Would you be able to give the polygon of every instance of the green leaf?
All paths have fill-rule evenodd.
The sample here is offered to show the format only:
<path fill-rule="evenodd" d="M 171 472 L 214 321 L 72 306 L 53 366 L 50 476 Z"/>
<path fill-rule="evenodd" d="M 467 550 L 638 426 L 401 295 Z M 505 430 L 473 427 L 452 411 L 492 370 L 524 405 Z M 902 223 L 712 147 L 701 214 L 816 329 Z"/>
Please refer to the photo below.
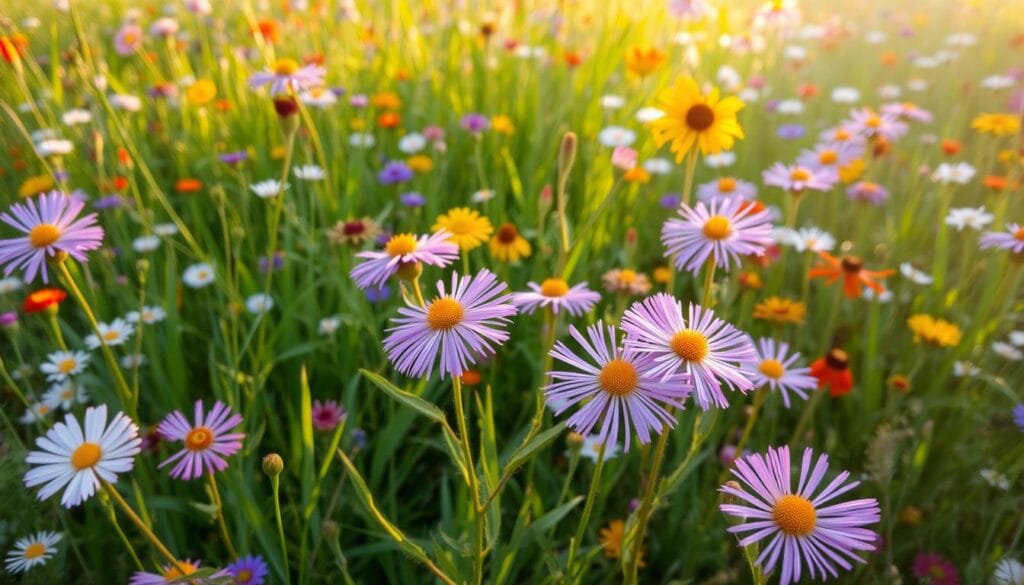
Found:
<path fill-rule="evenodd" d="M 573 498 L 564 504 L 555 508 L 542 516 L 532 523 L 527 530 L 528 534 L 539 539 L 543 539 L 548 530 L 554 527 L 559 522 L 584 500 L 584 496 L 580 495 Z"/>
<path fill-rule="evenodd" d="M 527 443 L 517 448 L 510 456 L 505 466 L 504 474 L 511 474 L 524 465 L 541 450 L 545 448 L 559 436 L 565 428 L 565 423 L 559 423 L 550 429 L 539 434 L 532 439 Z"/>
<path fill-rule="evenodd" d="M 418 412 L 424 416 L 441 424 L 447 425 L 447 421 L 443 411 L 431 403 L 415 395 L 397 388 L 395 385 L 381 376 L 375 373 L 364 369 L 359 369 L 360 374 L 386 393 L 392 398 L 403 405 L 408 407 Z"/>

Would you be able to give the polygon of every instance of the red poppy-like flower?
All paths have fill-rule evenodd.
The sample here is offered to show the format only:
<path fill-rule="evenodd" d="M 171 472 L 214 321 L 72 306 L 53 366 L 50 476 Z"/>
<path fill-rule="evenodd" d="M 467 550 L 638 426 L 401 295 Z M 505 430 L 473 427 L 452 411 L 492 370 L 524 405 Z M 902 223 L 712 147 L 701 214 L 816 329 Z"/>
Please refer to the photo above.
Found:
<path fill-rule="evenodd" d="M 843 278 L 843 292 L 847 298 L 860 298 L 862 291 L 862 285 L 870 288 L 878 294 L 885 293 L 885 288 L 874 279 L 879 278 L 885 278 L 894 274 L 894 270 L 871 271 L 864 269 L 861 259 L 855 256 L 845 256 L 837 258 L 825 252 L 818 252 L 820 256 L 827 264 L 811 269 L 808 274 L 810 278 L 826 278 L 826 285 L 831 285 L 839 279 Z"/>
<path fill-rule="evenodd" d="M 201 180 L 193 178 L 184 178 L 178 180 L 175 185 L 175 190 L 180 193 L 195 193 L 202 189 L 203 185 Z"/>
<path fill-rule="evenodd" d="M 833 348 L 823 357 L 813 362 L 810 366 L 810 374 L 818 380 L 818 389 L 829 387 L 831 397 L 837 397 L 845 395 L 851 391 L 853 383 L 852 375 L 848 367 L 849 363 L 849 356 L 843 349 Z"/>
<path fill-rule="evenodd" d="M 49 309 L 56 310 L 61 302 L 66 298 L 66 292 L 58 288 L 43 288 L 30 293 L 26 298 L 23 304 L 23 309 L 25 313 L 37 313 Z"/>

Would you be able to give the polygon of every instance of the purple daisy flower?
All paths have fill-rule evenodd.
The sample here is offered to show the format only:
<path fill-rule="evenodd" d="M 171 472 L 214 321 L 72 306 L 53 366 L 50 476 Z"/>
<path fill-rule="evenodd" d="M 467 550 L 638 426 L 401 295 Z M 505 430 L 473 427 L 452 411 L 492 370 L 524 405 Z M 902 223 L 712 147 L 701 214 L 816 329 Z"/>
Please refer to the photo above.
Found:
<path fill-rule="evenodd" d="M 767 246 L 772 246 L 770 212 L 765 209 L 759 211 L 750 203 L 736 197 L 712 200 L 709 206 L 699 201 L 694 208 L 684 204 L 679 208 L 679 215 L 684 219 L 668 219 L 663 226 L 661 239 L 668 257 L 673 259 L 677 268 L 698 274 L 710 257 L 720 268 L 729 269 L 733 262 L 739 264 L 741 255 L 763 255 Z"/>
<path fill-rule="evenodd" d="M 787 140 L 795 140 L 801 138 L 806 134 L 806 129 L 802 124 L 786 124 L 780 125 L 777 129 L 776 134 L 779 138 Z"/>
<path fill-rule="evenodd" d="M 458 258 L 458 247 L 448 241 L 452 233 L 442 230 L 434 234 L 417 236 L 408 233 L 393 235 L 384 245 L 384 251 L 365 251 L 356 254 L 356 257 L 368 259 L 354 268 L 350 274 L 359 288 L 364 289 L 381 286 L 404 266 L 420 263 L 441 267 L 446 266 Z"/>
<path fill-rule="evenodd" d="M 400 195 L 399 199 L 402 205 L 412 208 L 419 208 L 425 206 L 426 200 L 424 196 L 418 192 L 408 192 Z"/>
<path fill-rule="evenodd" d="M 440 376 L 460 376 L 476 361 L 494 354 L 497 347 L 505 343 L 510 334 L 503 329 L 517 310 L 510 302 L 511 298 L 504 283 L 498 281 L 495 275 L 486 269 L 474 276 L 452 274 L 451 290 L 446 289 L 443 280 L 436 283 L 439 296 L 424 306 L 412 306 L 400 308 L 398 317 L 393 318 L 383 347 L 398 371 L 413 377 L 429 377 L 440 355 Z"/>
<path fill-rule="evenodd" d="M 243 162 L 248 158 L 248 153 L 244 150 L 239 150 L 237 151 L 222 153 L 218 155 L 218 160 L 224 164 L 233 165 Z"/>
<path fill-rule="evenodd" d="M 672 210 L 677 208 L 681 202 L 681 197 L 679 193 L 668 193 L 660 197 L 659 204 L 662 208 Z"/>
<path fill-rule="evenodd" d="M 933 116 L 930 111 L 925 110 L 910 102 L 894 102 L 885 104 L 881 108 L 882 113 L 888 115 L 924 123 L 931 123 Z"/>
<path fill-rule="evenodd" d="M 583 350 L 584 358 L 575 354 L 560 340 L 549 353 L 555 359 L 577 370 L 548 372 L 553 382 L 544 388 L 547 401 L 557 415 L 577 404 L 584 403 L 566 422 L 569 427 L 586 436 L 600 423 L 599 441 L 607 445 L 619 444 L 620 428 L 624 437 L 624 451 L 628 451 L 634 431 L 642 444 L 649 444 L 651 437 L 674 427 L 677 421 L 670 408 L 681 409 L 692 388 L 687 374 L 675 373 L 661 379 L 651 373 L 654 358 L 619 348 L 616 338 L 616 328 L 600 321 L 586 328 L 585 335 L 570 325 L 570 333 Z"/>
<path fill-rule="evenodd" d="M 311 87 L 323 85 L 326 69 L 314 65 L 300 66 L 294 59 L 277 59 L 271 69 L 252 74 L 248 81 L 250 87 L 254 89 L 269 84 L 271 95 L 278 95 L 284 93 L 294 93 Z"/>
<path fill-rule="evenodd" d="M 8 276 L 16 269 L 21 268 L 25 270 L 24 279 L 26 283 L 32 282 L 37 273 L 41 273 L 43 282 L 48 283 L 47 258 L 63 252 L 80 262 L 87 262 L 86 252 L 100 247 L 104 234 L 103 229 L 96 224 L 96 213 L 77 218 L 85 204 L 56 191 L 12 205 L 9 213 L 0 214 L 0 220 L 25 233 L 23 237 L 0 240 L 0 265 L 4 265 L 4 275 Z"/>
<path fill-rule="evenodd" d="M 827 191 L 833 187 L 835 179 L 830 173 L 797 164 L 797 165 L 788 166 L 781 163 L 776 163 L 762 173 L 762 179 L 765 185 L 775 186 L 794 193 L 800 193 L 806 190 Z"/>
<path fill-rule="evenodd" d="M 1013 412 L 1014 422 L 1023 433 L 1024 431 L 1024 404 L 1019 404 L 1014 407 Z"/>
<path fill-rule="evenodd" d="M 1024 227 L 1015 223 L 1007 223 L 1007 232 L 986 232 L 981 235 L 979 242 L 981 249 L 998 248 L 1008 250 L 1016 254 L 1021 254 L 1024 250 Z M 0 241 L 0 255 L 3 251 L 3 241 Z"/>
<path fill-rule="evenodd" d="M 810 150 L 804 150 L 797 159 L 797 165 L 803 167 L 829 174 L 831 183 L 839 182 L 839 170 L 863 154 L 863 146 L 849 142 L 820 143 Z"/>
<path fill-rule="evenodd" d="M 722 389 L 723 382 L 743 392 L 753 389 L 755 385 L 741 365 L 756 360 L 756 353 L 749 336 L 715 316 L 714 311 L 690 304 L 687 319 L 683 316 L 682 303 L 667 293 L 658 293 L 631 306 L 623 316 L 621 326 L 627 334 L 625 344 L 632 352 L 652 356 L 650 375 L 665 380 L 681 371 L 691 376 L 697 403 L 704 411 L 712 406 L 727 407 L 728 403 Z"/>
<path fill-rule="evenodd" d="M 697 191 L 697 196 L 698 200 L 709 203 L 716 198 L 734 197 L 745 200 L 754 200 L 757 196 L 757 189 L 755 185 L 749 182 L 732 177 L 722 177 L 720 178 L 698 186 Z"/>
<path fill-rule="evenodd" d="M 460 121 L 460 126 L 464 129 L 472 133 L 479 133 L 487 130 L 490 124 L 487 117 L 478 113 L 471 113 L 463 116 Z"/>
<path fill-rule="evenodd" d="M 389 185 L 407 182 L 413 178 L 414 172 L 404 162 L 398 161 L 391 161 L 384 166 L 378 174 L 378 179 L 381 184 L 385 185 Z"/>
<path fill-rule="evenodd" d="M 163 565 L 161 573 L 151 573 L 138 571 L 130 578 L 129 585 L 164 585 L 174 583 L 180 583 L 182 577 L 198 572 L 201 562 L 189 559 L 179 561 L 176 565 Z M 221 570 L 202 579 L 189 582 L 200 585 L 230 576 L 228 570 Z"/>
<path fill-rule="evenodd" d="M 534 282 L 529 282 L 528 286 L 532 291 L 518 292 L 512 294 L 512 303 L 526 314 L 531 314 L 539 308 L 550 307 L 553 313 L 557 314 L 563 310 L 574 316 L 579 316 L 588 311 L 601 299 L 600 294 L 589 289 L 587 283 L 580 283 L 570 287 L 566 281 L 560 278 L 548 278 L 539 285 Z"/>
<path fill-rule="evenodd" d="M 168 415 L 157 427 L 158 434 L 166 441 L 182 441 L 185 448 L 161 463 L 157 468 L 162 468 L 176 461 L 178 462 L 170 472 L 171 477 L 178 479 L 189 480 L 201 477 L 204 469 L 211 474 L 225 469 L 228 465 L 224 458 L 232 455 L 241 449 L 245 434 L 228 432 L 242 423 L 242 415 L 232 413 L 231 408 L 217 400 L 209 414 L 204 414 L 203 403 L 200 399 L 195 404 L 194 425 L 189 423 L 181 411 L 175 411 Z"/>
<path fill-rule="evenodd" d="M 225 570 L 234 577 L 233 585 L 263 585 L 269 572 L 268 564 L 259 555 L 248 555 L 250 556 L 241 557 L 226 567 Z"/>
<path fill-rule="evenodd" d="M 880 205 L 888 199 L 889 195 L 889 191 L 877 183 L 870 181 L 859 181 L 847 189 L 846 193 L 849 198 L 853 200 L 859 200 L 869 202 L 876 205 Z"/>
<path fill-rule="evenodd" d="M 719 505 L 723 512 L 740 519 L 741 523 L 727 529 L 729 533 L 740 534 L 739 545 L 743 546 L 769 539 L 755 562 L 767 574 L 780 566 L 780 585 L 786 585 L 800 581 L 804 566 L 812 578 L 838 577 L 837 565 L 848 571 L 854 567 L 850 561 L 864 562 L 856 551 L 874 551 L 877 534 L 864 527 L 879 522 L 880 510 L 877 500 L 868 498 L 826 505 L 830 501 L 858 486 L 860 481 L 847 482 L 850 473 L 844 470 L 822 490 L 818 490 L 828 470 L 828 457 L 822 453 L 815 462 L 812 448 L 804 451 L 796 492 L 792 488 L 791 458 L 788 446 L 769 449 L 767 455 L 753 454 L 738 459 L 732 472 L 743 485 L 730 482 L 720 488 L 721 492 L 738 499 L 742 503 Z"/>
<path fill-rule="evenodd" d="M 756 345 L 757 356 L 755 360 L 748 365 L 748 370 L 753 373 L 753 381 L 756 387 L 766 387 L 780 392 L 786 408 L 790 408 L 790 401 L 789 392 L 793 392 L 803 400 L 809 398 L 805 390 L 814 390 L 817 386 L 817 379 L 810 375 L 810 367 L 792 367 L 802 356 L 797 352 L 789 353 L 789 346 L 784 342 L 777 343 L 769 338 L 761 338 Z"/>
<path fill-rule="evenodd" d="M 878 113 L 869 108 L 851 110 L 851 127 L 859 134 L 867 138 L 881 137 L 887 140 L 894 141 L 907 132 L 909 125 L 899 120 L 894 114 Z"/>

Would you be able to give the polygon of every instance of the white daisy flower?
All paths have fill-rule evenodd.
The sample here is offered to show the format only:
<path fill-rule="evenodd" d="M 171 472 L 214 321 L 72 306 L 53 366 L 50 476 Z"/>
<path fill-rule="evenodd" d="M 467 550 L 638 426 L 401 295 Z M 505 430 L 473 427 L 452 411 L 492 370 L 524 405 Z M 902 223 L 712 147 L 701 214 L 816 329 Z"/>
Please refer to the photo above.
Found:
<path fill-rule="evenodd" d="M 924 79 L 919 78 L 909 79 L 906 85 L 908 90 L 915 92 L 921 92 L 925 91 L 928 87 L 928 81 Z"/>
<path fill-rule="evenodd" d="M 35 145 L 35 150 L 40 157 L 59 156 L 70 154 L 74 148 L 72 141 L 61 139 L 50 139 L 41 141 Z"/>
<path fill-rule="evenodd" d="M 143 354 L 139 353 L 128 354 L 121 357 L 120 362 L 122 368 L 130 370 L 146 364 L 147 360 Z"/>
<path fill-rule="evenodd" d="M 51 386 L 43 395 L 42 401 L 53 408 L 61 407 L 64 410 L 70 410 L 75 403 L 83 404 L 88 402 L 89 397 L 83 386 L 69 379 Z"/>
<path fill-rule="evenodd" d="M 265 199 L 274 197 L 289 189 L 290 185 L 287 183 L 282 184 L 280 181 L 273 179 L 268 179 L 250 185 L 250 189 L 259 197 Z"/>
<path fill-rule="evenodd" d="M 974 176 L 976 172 L 975 168 L 967 162 L 960 162 L 958 163 L 942 163 L 933 173 L 931 177 L 933 181 L 943 184 L 952 184 L 950 183 L 964 184 L 968 183 Z"/>
<path fill-rule="evenodd" d="M 664 158 L 652 158 L 645 160 L 642 164 L 643 168 L 652 175 L 667 175 L 672 171 L 673 167 L 672 162 Z"/>
<path fill-rule="evenodd" d="M 318 324 L 318 333 L 322 336 L 329 336 L 335 333 L 340 327 L 342 323 L 341 319 L 339 315 L 333 315 L 333 316 L 322 318 Z"/>
<path fill-rule="evenodd" d="M 309 181 L 320 181 L 324 179 L 325 175 L 324 170 L 317 165 L 304 165 L 293 168 L 293 174 L 299 179 Z"/>
<path fill-rule="evenodd" d="M 969 362 L 963 361 L 954 361 L 953 366 L 953 375 L 957 377 L 974 377 L 981 374 L 982 370 Z"/>
<path fill-rule="evenodd" d="M 128 112 L 138 112 L 142 106 L 142 100 L 138 96 L 127 94 L 114 94 L 109 97 L 111 104 L 116 108 Z"/>
<path fill-rule="evenodd" d="M 338 99 L 337 95 L 332 91 L 326 88 L 318 87 L 303 91 L 299 96 L 300 101 L 305 105 L 325 109 L 330 107 L 337 103 Z"/>
<path fill-rule="evenodd" d="M 348 139 L 349 145 L 353 147 L 366 149 L 371 148 L 376 145 L 376 139 L 372 134 L 359 132 L 355 132 L 350 134 Z"/>
<path fill-rule="evenodd" d="M 878 294 L 872 289 L 869 287 L 865 287 L 862 295 L 865 300 L 870 301 L 876 301 L 880 303 L 887 303 L 891 302 L 893 295 L 892 291 L 885 289 L 882 293 Z"/>
<path fill-rule="evenodd" d="M 162 307 L 156 306 L 147 306 L 138 311 L 131 311 L 126 316 L 126 320 L 132 323 L 138 323 L 140 320 L 146 324 L 151 325 L 163 321 L 166 317 L 166 312 Z"/>
<path fill-rule="evenodd" d="M 10 573 L 23 573 L 35 567 L 44 565 L 57 551 L 56 545 L 62 538 L 61 534 L 49 531 L 42 531 L 32 535 L 21 538 L 16 541 L 13 549 L 8 552 L 5 561 L 5 566 Z"/>
<path fill-rule="evenodd" d="M 162 237 L 167 237 L 175 235 L 180 231 L 175 223 L 162 223 L 154 225 L 153 231 L 155 235 Z"/>
<path fill-rule="evenodd" d="M 899 86 L 891 84 L 887 84 L 879 87 L 877 91 L 879 96 L 883 99 L 890 100 L 894 100 L 898 98 L 902 95 L 902 90 Z"/>
<path fill-rule="evenodd" d="M 858 89 L 846 86 L 835 87 L 831 92 L 831 98 L 834 103 L 841 104 L 853 104 L 860 100 L 860 93 Z"/>
<path fill-rule="evenodd" d="M 736 161 L 736 154 L 731 151 L 723 151 L 717 154 L 713 154 L 704 156 L 703 160 L 706 165 L 711 168 L 724 168 L 733 165 Z"/>
<path fill-rule="evenodd" d="M 1003 558 L 997 565 L 993 574 L 993 580 L 996 585 L 1019 585 L 1024 582 L 1024 565 L 1015 559 L 1011 558 Z"/>
<path fill-rule="evenodd" d="M 47 416 L 53 413 L 55 405 L 40 401 L 32 404 L 19 419 L 22 424 L 29 425 L 45 420 Z"/>
<path fill-rule="evenodd" d="M 48 354 L 47 361 L 40 365 L 40 371 L 46 375 L 48 381 L 53 382 L 61 382 L 84 371 L 89 362 L 90 357 L 87 353 L 80 351 L 59 351 Z"/>
<path fill-rule="evenodd" d="M 987 213 L 986 208 L 982 206 L 977 208 L 955 208 L 950 210 L 945 220 L 946 224 L 956 228 L 961 231 L 966 228 L 977 230 L 982 230 L 992 222 L 995 217 L 991 214 Z"/>
<path fill-rule="evenodd" d="M 91 350 L 98 349 L 103 344 L 110 346 L 117 346 L 125 343 L 134 332 L 134 327 L 123 319 L 117 318 L 110 323 L 99 323 L 98 328 L 99 334 L 102 339 L 103 343 L 101 344 L 100 338 L 95 334 L 91 334 L 85 338 L 86 346 Z"/>
<path fill-rule="evenodd" d="M 23 280 L 19 277 L 10 277 L 6 278 L 0 279 L 0 294 L 6 294 L 20 290 L 23 286 Z"/>
<path fill-rule="evenodd" d="M 585 437 L 580 452 L 580 456 L 593 461 L 597 460 L 601 442 L 599 434 L 592 434 Z M 616 443 L 605 446 L 604 461 L 610 460 L 620 454 L 621 449 Z"/>
<path fill-rule="evenodd" d="M 139 253 L 146 253 L 151 252 L 159 248 L 161 241 L 159 237 L 154 235 L 149 235 L 133 239 L 132 246 L 135 251 Z"/>
<path fill-rule="evenodd" d="M 618 109 L 625 105 L 625 99 L 617 95 L 605 95 L 600 97 L 600 103 L 601 107 L 611 110 Z"/>
<path fill-rule="evenodd" d="M 745 103 L 753 103 L 759 101 L 761 97 L 761 93 L 756 88 L 748 87 L 743 89 L 738 92 L 737 96 Z"/>
<path fill-rule="evenodd" d="M 632 145 L 636 139 L 636 133 L 626 128 L 617 126 L 611 126 L 604 129 L 599 133 L 598 140 L 604 146 L 613 148 L 616 147 L 623 147 Z"/>
<path fill-rule="evenodd" d="M 1023 352 L 1012 345 L 1004 342 L 993 342 L 991 348 L 996 354 L 1006 359 L 1013 361 L 1019 361 L 1024 359 L 1024 352 Z"/>
<path fill-rule="evenodd" d="M 997 74 L 986 77 L 980 81 L 980 85 L 986 89 L 997 90 L 1009 89 L 1017 85 L 1017 80 L 1011 76 L 1007 75 L 1001 75 Z"/>
<path fill-rule="evenodd" d="M 496 196 L 496 191 L 491 189 L 482 189 L 484 190 L 479 190 L 473 193 L 470 197 L 471 202 L 477 203 L 481 203 L 489 201 Z"/>
<path fill-rule="evenodd" d="M 886 38 L 886 34 L 882 31 L 877 30 L 873 30 L 866 33 L 864 39 L 866 43 L 871 44 L 881 44 L 885 42 Z"/>
<path fill-rule="evenodd" d="M 274 301 L 272 297 L 266 294 L 260 293 L 252 295 L 246 299 L 245 305 L 247 310 L 250 314 L 257 315 L 265 313 L 271 310 L 274 306 Z"/>
<path fill-rule="evenodd" d="M 401 137 L 398 142 L 398 149 L 405 154 L 414 154 L 423 150 L 426 146 L 428 142 L 427 138 L 424 135 L 417 132 L 412 132 Z"/>
<path fill-rule="evenodd" d="M 1016 346 L 1024 346 L 1024 331 L 1012 331 L 1008 333 L 1008 338 L 1010 343 Z"/>
<path fill-rule="evenodd" d="M 648 123 L 661 118 L 665 116 L 665 112 L 663 110 L 653 107 L 644 107 L 637 111 L 635 118 L 639 123 Z"/>
<path fill-rule="evenodd" d="M 182 279 L 187 286 L 194 289 L 204 288 L 213 282 L 215 278 L 215 272 L 212 265 L 205 263 L 199 263 L 188 267 L 183 274 Z"/>
<path fill-rule="evenodd" d="M 900 264 L 899 269 L 901 274 L 906 278 L 912 282 L 919 285 L 929 285 L 934 281 L 932 276 L 913 267 L 912 263 L 906 262 Z"/>
<path fill-rule="evenodd" d="M 779 101 L 776 107 L 776 112 L 783 115 L 798 115 L 803 113 L 805 108 L 804 104 L 802 101 L 795 99 L 787 99 Z"/>
<path fill-rule="evenodd" d="M 39 500 L 45 500 L 65 487 L 61 502 L 67 509 L 78 505 L 94 495 L 102 480 L 111 483 L 117 482 L 117 474 L 130 472 L 134 465 L 133 457 L 140 451 L 141 441 L 138 428 L 127 416 L 118 411 L 107 425 L 107 406 L 103 405 L 86 409 L 83 426 L 72 414 L 65 415 L 65 421 L 56 423 L 45 436 L 35 439 L 40 450 L 30 451 L 25 461 L 33 467 L 23 476 L 26 487 L 42 486 L 38 494 Z"/>
<path fill-rule="evenodd" d="M 1003 491 L 1009 490 L 1011 484 L 1006 475 L 990 468 L 987 468 L 980 471 L 981 476 L 989 486 Z"/>
<path fill-rule="evenodd" d="M 83 109 L 72 109 L 62 113 L 62 121 L 65 125 L 70 126 L 85 124 L 89 123 L 92 119 L 91 111 Z"/>

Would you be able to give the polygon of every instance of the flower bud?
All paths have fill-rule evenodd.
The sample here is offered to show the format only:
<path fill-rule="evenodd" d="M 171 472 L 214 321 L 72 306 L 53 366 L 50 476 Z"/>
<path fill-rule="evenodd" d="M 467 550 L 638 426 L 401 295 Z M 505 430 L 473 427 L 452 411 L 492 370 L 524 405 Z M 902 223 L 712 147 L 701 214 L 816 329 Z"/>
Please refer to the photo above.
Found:
<path fill-rule="evenodd" d="M 262 466 L 264 473 L 271 477 L 275 477 L 281 474 L 284 468 L 284 462 L 280 455 L 272 453 L 265 456 L 262 461 Z"/>

